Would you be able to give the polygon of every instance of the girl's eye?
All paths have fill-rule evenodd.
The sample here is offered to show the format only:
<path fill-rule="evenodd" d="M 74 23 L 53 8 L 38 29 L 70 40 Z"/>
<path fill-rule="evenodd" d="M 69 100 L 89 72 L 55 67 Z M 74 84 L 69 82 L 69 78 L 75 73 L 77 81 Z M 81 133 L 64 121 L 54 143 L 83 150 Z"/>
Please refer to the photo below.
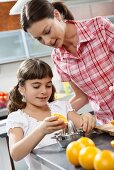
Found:
<path fill-rule="evenodd" d="M 33 88 L 37 89 L 41 86 L 33 86 Z"/>
<path fill-rule="evenodd" d="M 45 87 L 50 88 L 52 87 L 52 85 L 48 85 Z"/>

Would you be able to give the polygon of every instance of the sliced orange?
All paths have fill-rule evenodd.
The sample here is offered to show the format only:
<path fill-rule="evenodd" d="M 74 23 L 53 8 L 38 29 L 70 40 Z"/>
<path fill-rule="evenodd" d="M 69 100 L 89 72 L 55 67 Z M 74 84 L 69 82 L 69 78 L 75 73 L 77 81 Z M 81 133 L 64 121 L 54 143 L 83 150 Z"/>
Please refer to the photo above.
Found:
<path fill-rule="evenodd" d="M 114 140 L 113 140 L 109 143 L 111 143 L 112 148 L 114 148 Z"/>
<path fill-rule="evenodd" d="M 111 124 L 114 125 L 114 120 L 113 121 L 112 119 Z"/>
<path fill-rule="evenodd" d="M 68 123 L 68 122 L 67 118 L 63 115 L 59 113 L 52 113 L 52 116 L 59 116 L 59 119 L 58 120 L 62 119 L 64 122 L 64 123 Z"/>

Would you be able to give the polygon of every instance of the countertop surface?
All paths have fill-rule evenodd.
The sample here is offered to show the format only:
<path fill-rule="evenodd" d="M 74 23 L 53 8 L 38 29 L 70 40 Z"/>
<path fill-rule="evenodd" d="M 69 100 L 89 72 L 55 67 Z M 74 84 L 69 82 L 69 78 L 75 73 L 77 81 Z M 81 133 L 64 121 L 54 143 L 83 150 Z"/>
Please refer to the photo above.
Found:
<path fill-rule="evenodd" d="M 6 138 L 6 119 L 2 120 L 0 120 L 0 137 L 4 137 L 5 136 Z"/>
<path fill-rule="evenodd" d="M 56 170 L 82 170 L 84 169 L 80 167 L 76 168 L 67 161 L 66 154 L 66 150 L 62 148 L 57 144 L 52 144 L 54 145 L 44 147 L 44 148 L 39 149 L 35 149 L 32 154 L 33 157 L 41 163 L 51 169 Z M 110 141 L 114 139 L 114 136 L 111 136 L 105 133 L 99 134 L 95 133 L 89 136 L 95 143 L 98 148 L 102 149 L 106 149 L 114 151 L 114 149 L 111 147 L 110 142 Z"/>
<path fill-rule="evenodd" d="M 0 118 L 4 117 L 8 115 L 8 111 L 7 108 L 2 108 L 4 109 L 0 109 Z"/>

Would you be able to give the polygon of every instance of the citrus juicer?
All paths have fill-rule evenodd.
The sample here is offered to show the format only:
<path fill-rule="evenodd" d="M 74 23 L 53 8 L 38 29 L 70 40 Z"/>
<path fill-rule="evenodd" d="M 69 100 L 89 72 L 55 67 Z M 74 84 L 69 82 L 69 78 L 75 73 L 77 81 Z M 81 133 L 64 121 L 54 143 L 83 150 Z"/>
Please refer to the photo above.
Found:
<path fill-rule="evenodd" d="M 59 146 L 63 148 L 67 147 L 67 146 L 70 142 L 75 141 L 81 137 L 86 135 L 85 134 L 85 133 L 82 128 L 75 128 L 75 127 L 72 121 L 70 119 L 67 124 L 67 128 L 62 130 L 59 132 L 54 134 L 54 136 L 52 138 L 56 139 L 58 144 L 61 145 Z"/>

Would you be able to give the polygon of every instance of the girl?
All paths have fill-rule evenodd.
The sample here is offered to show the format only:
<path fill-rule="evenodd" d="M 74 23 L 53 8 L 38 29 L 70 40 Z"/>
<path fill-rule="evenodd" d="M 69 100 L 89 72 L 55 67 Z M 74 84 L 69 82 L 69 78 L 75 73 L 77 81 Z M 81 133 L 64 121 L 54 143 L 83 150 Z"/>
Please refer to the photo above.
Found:
<path fill-rule="evenodd" d="M 21 16 L 21 20 L 22 28 L 36 39 L 42 43 L 42 44 L 54 47 L 52 54 L 52 58 L 62 81 L 65 82 L 65 81 L 69 82 L 75 93 L 75 95 L 71 101 L 74 109 L 77 110 L 89 102 L 90 102 L 99 124 L 109 123 L 114 117 L 114 96 L 108 88 L 113 84 L 114 80 L 114 25 L 107 19 L 103 17 L 98 17 L 85 21 L 75 21 L 71 13 L 68 9 L 63 3 L 59 2 L 55 2 L 51 3 L 47 0 L 30 0 L 24 7 Z"/>
<path fill-rule="evenodd" d="M 84 131 L 88 131 L 95 126 L 95 122 L 93 116 L 88 116 L 88 114 L 80 115 L 74 112 L 69 102 L 61 101 L 54 101 L 54 97 L 55 89 L 52 83 L 52 79 L 53 75 L 52 71 L 49 65 L 41 60 L 31 59 L 26 59 L 21 65 L 17 73 L 18 83 L 10 93 L 9 98 L 9 102 L 8 107 L 10 114 L 8 115 L 6 127 L 9 138 L 9 143 L 10 153 L 13 160 L 17 161 L 24 158 L 30 170 L 35 170 L 41 168 L 39 164 L 31 157 L 30 153 L 35 147 L 39 148 L 56 143 L 56 139 L 52 139 L 54 132 L 66 128 L 64 121 L 60 120 L 56 117 L 51 116 L 51 113 L 61 113 L 69 119 L 73 121 L 74 125 L 77 127 L 83 127 Z"/>

